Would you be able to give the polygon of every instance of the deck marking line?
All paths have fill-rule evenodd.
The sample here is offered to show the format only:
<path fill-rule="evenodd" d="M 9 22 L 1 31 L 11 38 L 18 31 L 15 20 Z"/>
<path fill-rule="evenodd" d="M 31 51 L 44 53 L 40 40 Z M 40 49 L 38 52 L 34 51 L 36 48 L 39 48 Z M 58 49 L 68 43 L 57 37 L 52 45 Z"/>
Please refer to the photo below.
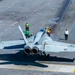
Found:
<path fill-rule="evenodd" d="M 14 23 L 10 25 L 13 26 L 17 24 L 19 22 L 14 22 Z"/>
<path fill-rule="evenodd" d="M 14 62 L 11 63 L 11 61 L 8 65 L 7 63 L 10 61 L 0 61 L 1 65 L 0 63 L 0 68 L 10 69 L 21 70 L 30 70 L 39 71 L 52 72 L 59 72 L 70 73 L 74 73 L 75 71 L 75 65 L 65 65 L 57 64 L 53 64 L 41 63 L 39 64 L 47 65 L 49 67 L 45 67 L 35 66 L 31 66 L 36 64 L 28 62 L 30 63 L 28 64 L 32 64 L 30 65 L 15 65 L 19 63 L 21 62 L 16 62 L 16 64 L 14 64 Z M 29 63 L 27 62 L 23 62 L 21 63 L 27 64 Z M 2 65 L 2 63 L 3 63 L 3 64 Z M 4 64 L 5 63 L 7 64 Z M 12 63 L 13 63 L 13 64 L 12 65 Z"/>

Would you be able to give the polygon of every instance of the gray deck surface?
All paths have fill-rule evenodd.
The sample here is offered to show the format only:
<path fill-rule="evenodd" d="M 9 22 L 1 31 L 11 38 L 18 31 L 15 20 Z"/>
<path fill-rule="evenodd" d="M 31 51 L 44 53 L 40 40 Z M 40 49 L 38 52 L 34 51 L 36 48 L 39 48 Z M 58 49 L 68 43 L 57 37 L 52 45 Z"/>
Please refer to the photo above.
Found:
<path fill-rule="evenodd" d="M 35 34 L 38 31 L 42 28 L 44 28 L 50 25 L 50 19 L 54 18 L 54 17 L 61 5 L 63 1 L 64 0 L 35 0 L 37 1 L 33 0 L 0 0 L 0 41 L 5 40 L 15 40 L 22 39 L 22 37 L 18 29 L 19 24 L 23 29 L 24 31 L 25 24 L 26 22 L 30 23 L 30 29 L 31 33 Z M 67 53 L 50 53 L 51 55 L 50 59 L 43 59 L 44 55 L 43 57 L 42 55 L 40 60 L 40 56 L 36 55 L 38 56 L 33 56 L 27 57 L 23 55 L 23 51 L 21 49 L 20 51 L 14 50 L 15 51 L 11 50 L 12 51 L 6 50 L 0 50 L 0 60 L 6 60 L 11 62 L 12 64 L 12 60 L 13 61 L 28 62 L 33 62 L 35 66 L 36 65 L 38 64 L 34 63 L 37 60 L 48 61 L 45 63 L 49 63 L 51 62 L 57 64 L 57 63 L 62 64 L 60 63 L 69 64 L 75 64 L 75 61 L 74 63 L 73 58 L 75 58 L 75 52 Z M 75 7 L 74 9 L 75 0 L 72 0 L 72 3 L 66 15 L 64 20 L 63 21 L 60 26 L 58 26 L 56 31 L 55 33 L 56 37 L 57 35 L 59 39 L 58 41 L 73 43 L 75 43 L 75 21 L 74 23 L 75 19 L 74 15 Z M 22 70 L 3 69 L 0 69 L 0 75 L 75 75 L 75 74 L 64 73 L 52 72 L 44 72 L 44 71 L 42 72 L 38 71 Z M 68 41 L 64 41 L 64 31 L 66 28 L 69 29 L 70 32 L 69 39 Z M 23 65 L 21 64 L 16 64 L 18 65 Z M 15 64 L 17 63 L 13 63 L 14 64 Z M 58 57 L 55 57 L 56 56 Z M 31 60 L 32 59 L 34 60 Z"/>

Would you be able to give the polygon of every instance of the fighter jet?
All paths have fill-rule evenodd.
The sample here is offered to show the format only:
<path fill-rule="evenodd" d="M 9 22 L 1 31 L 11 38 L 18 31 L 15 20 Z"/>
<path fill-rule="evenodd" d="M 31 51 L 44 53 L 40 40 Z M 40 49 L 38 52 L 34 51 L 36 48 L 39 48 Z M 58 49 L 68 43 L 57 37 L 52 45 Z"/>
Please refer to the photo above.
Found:
<path fill-rule="evenodd" d="M 48 56 L 48 53 L 53 52 L 70 52 L 75 51 L 75 45 L 73 44 L 64 43 L 52 40 L 52 38 L 47 35 L 44 29 L 42 29 L 37 33 L 35 35 L 28 38 L 26 38 L 21 27 L 20 26 L 18 27 L 23 37 L 23 40 L 19 40 L 9 41 L 0 41 L 0 49 L 14 49 L 19 48 L 17 49 L 22 48 L 24 49 L 24 53 L 27 55 L 31 55 L 32 53 L 32 55 L 39 54 L 45 54 L 46 55 L 47 54 Z"/>

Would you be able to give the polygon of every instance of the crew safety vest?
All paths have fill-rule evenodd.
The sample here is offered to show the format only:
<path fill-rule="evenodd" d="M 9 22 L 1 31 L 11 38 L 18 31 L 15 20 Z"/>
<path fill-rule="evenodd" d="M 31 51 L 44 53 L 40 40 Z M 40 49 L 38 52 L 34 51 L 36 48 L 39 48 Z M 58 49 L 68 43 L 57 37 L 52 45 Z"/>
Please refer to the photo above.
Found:
<path fill-rule="evenodd" d="M 49 32 L 52 30 L 48 29 L 46 31 L 47 33 L 51 33 Z"/>
<path fill-rule="evenodd" d="M 27 29 L 25 32 L 26 35 L 30 35 L 30 33 Z"/>

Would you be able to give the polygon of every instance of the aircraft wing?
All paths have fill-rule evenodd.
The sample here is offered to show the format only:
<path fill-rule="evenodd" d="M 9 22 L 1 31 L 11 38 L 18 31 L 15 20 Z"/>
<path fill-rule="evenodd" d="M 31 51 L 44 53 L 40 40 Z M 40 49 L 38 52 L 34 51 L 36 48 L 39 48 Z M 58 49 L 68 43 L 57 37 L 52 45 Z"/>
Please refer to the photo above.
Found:
<path fill-rule="evenodd" d="M 12 49 L 19 48 L 23 48 L 24 46 L 24 40 L 13 40 L 15 41 L 11 40 L 13 41 L 0 41 L 0 49 Z"/>
<path fill-rule="evenodd" d="M 75 51 L 75 45 L 73 44 L 65 43 L 54 41 L 52 42 L 48 45 L 46 45 L 46 50 L 50 50 L 52 52 L 71 52 Z"/>
<path fill-rule="evenodd" d="M 46 52 L 71 52 L 75 51 L 75 44 L 64 43 L 62 42 L 54 41 L 50 38 L 52 37 L 49 37 L 49 36 L 45 34 L 40 40 L 39 43 L 40 44 L 36 46 L 40 49 L 39 50 Z"/>
<path fill-rule="evenodd" d="M 45 45 L 45 49 L 43 49 L 47 52 L 71 52 L 75 51 L 75 45 L 66 44 L 68 45 L 65 44 L 63 45 L 64 44 L 58 45 L 61 43 L 57 44 L 53 44 Z"/>
<path fill-rule="evenodd" d="M 24 48 L 25 44 L 26 45 L 24 41 L 25 40 L 13 40 L 11 41 L 0 41 L 0 49 L 15 49 Z M 27 41 L 30 43 L 32 43 L 34 38 L 34 36 L 29 37 L 31 38 L 27 38 Z"/>

